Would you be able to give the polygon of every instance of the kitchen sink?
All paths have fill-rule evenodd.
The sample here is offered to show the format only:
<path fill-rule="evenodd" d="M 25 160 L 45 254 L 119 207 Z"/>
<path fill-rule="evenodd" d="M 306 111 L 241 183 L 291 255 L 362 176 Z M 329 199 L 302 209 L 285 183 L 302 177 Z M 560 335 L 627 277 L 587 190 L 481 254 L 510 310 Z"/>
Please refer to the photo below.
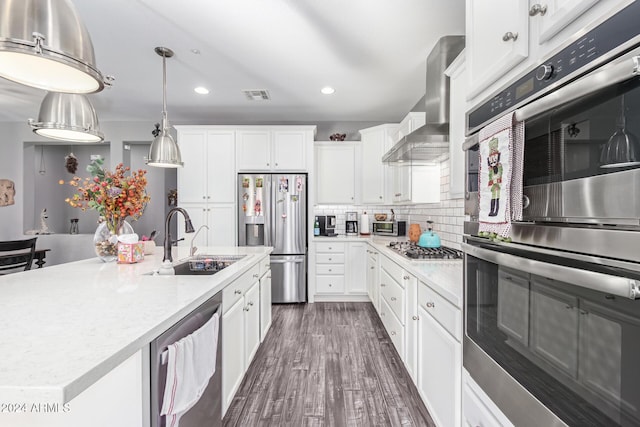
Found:
<path fill-rule="evenodd" d="M 212 255 L 200 254 L 181 260 L 173 265 L 174 273 L 176 275 L 212 275 L 231 265 L 247 255 Z M 158 271 L 153 271 L 147 274 L 154 275 L 158 274 Z"/>

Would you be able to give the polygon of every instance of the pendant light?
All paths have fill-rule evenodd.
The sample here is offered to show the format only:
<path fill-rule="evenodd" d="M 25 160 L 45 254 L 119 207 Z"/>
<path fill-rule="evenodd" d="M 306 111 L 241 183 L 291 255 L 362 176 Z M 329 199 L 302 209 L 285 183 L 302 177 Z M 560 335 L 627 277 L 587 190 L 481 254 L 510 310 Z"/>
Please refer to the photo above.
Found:
<path fill-rule="evenodd" d="M 0 0 L 0 16 L 3 20 L 0 24 L 0 76 L 25 85 L 49 91 L 73 93 L 92 93 L 101 91 L 105 85 L 103 76 L 96 66 L 93 46 L 89 34 L 70 0 Z"/>
<path fill-rule="evenodd" d="M 621 95 L 621 113 L 617 122 L 617 129 L 602 148 L 600 160 L 601 168 L 614 168 L 634 166 L 640 165 L 640 145 L 636 136 L 626 130 L 625 103 L 625 95 Z"/>
<path fill-rule="evenodd" d="M 165 47 L 156 47 L 155 52 L 162 57 L 163 65 L 163 104 L 162 119 L 160 133 L 156 136 L 151 145 L 148 158 L 145 162 L 150 166 L 169 168 L 183 167 L 180 150 L 178 146 L 170 134 L 167 116 L 166 97 L 166 58 L 170 58 L 174 55 L 173 51 Z"/>
<path fill-rule="evenodd" d="M 29 124 L 35 133 L 52 139 L 79 142 L 100 142 L 104 141 L 104 136 L 99 130 L 99 125 L 97 115 L 87 96 L 79 94 L 74 94 L 54 92 L 49 92 L 42 101 L 37 123 L 34 119 L 29 119 Z"/>

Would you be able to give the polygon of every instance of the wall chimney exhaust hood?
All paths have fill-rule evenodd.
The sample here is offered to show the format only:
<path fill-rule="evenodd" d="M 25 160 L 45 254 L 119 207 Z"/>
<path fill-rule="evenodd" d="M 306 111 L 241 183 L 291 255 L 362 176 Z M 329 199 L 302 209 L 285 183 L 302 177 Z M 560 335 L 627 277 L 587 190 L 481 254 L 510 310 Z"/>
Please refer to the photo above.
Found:
<path fill-rule="evenodd" d="M 443 73 L 465 47 L 465 36 L 445 36 L 440 38 L 427 58 L 426 67 L 426 83 L 425 106 L 426 124 L 405 136 L 399 141 L 383 156 L 382 161 L 388 163 L 411 161 L 419 161 L 430 162 L 435 161 L 449 150 L 449 77 Z"/>

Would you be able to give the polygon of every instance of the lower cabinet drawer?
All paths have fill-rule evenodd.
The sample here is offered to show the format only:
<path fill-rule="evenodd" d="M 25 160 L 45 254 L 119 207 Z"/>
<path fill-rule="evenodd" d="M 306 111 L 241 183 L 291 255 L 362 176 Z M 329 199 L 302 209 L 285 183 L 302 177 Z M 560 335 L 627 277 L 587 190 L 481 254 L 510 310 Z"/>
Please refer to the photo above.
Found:
<path fill-rule="evenodd" d="M 418 304 L 421 306 L 458 341 L 461 341 L 462 335 L 462 315 L 460 310 L 436 292 L 423 282 L 419 282 L 418 289 Z"/>
<path fill-rule="evenodd" d="M 401 358 L 404 360 L 405 356 L 404 351 L 404 327 L 398 319 L 383 296 L 380 300 L 381 301 L 380 316 L 383 324 Z"/>
<path fill-rule="evenodd" d="M 320 264 L 345 263 L 345 253 L 316 253 L 316 263 Z"/>
<path fill-rule="evenodd" d="M 245 294 L 252 284 L 258 281 L 260 276 L 260 264 L 256 264 L 237 279 L 223 289 L 223 312 L 225 313 Z"/>
<path fill-rule="evenodd" d="M 405 295 L 405 290 L 392 278 L 388 274 L 386 270 L 382 269 L 380 273 L 381 283 L 381 294 L 386 300 L 388 304 L 403 325 L 405 322 L 405 301 L 404 303 Z"/>
<path fill-rule="evenodd" d="M 316 274 L 321 275 L 344 275 L 345 271 L 344 264 L 316 264 Z"/>
<path fill-rule="evenodd" d="M 381 259 L 381 269 L 386 270 L 389 275 L 398 281 L 399 281 L 401 286 L 404 286 L 403 280 L 402 280 L 405 274 L 403 268 L 387 257 L 383 256 Z"/>
<path fill-rule="evenodd" d="M 316 275 L 316 293 L 344 293 L 344 276 L 336 275 L 333 276 L 329 275 Z"/>

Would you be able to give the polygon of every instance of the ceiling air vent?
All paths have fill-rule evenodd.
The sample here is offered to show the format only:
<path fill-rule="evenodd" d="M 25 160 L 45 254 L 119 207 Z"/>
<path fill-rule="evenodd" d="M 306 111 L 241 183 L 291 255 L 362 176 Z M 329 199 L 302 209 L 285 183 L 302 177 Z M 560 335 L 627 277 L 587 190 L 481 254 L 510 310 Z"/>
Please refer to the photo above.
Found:
<path fill-rule="evenodd" d="M 246 98 L 250 101 L 262 101 L 269 100 L 271 99 L 268 91 L 266 90 L 243 90 L 242 92 L 245 94 Z"/>

